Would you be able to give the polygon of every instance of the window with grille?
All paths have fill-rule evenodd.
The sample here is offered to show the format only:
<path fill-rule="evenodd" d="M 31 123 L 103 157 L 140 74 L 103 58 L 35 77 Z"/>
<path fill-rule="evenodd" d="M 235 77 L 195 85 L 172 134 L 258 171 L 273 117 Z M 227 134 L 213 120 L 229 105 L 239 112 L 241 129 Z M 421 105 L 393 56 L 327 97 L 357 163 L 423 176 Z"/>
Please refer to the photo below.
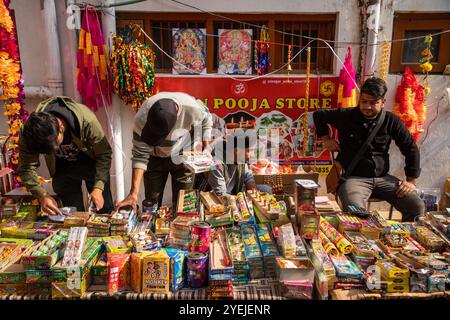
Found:
<path fill-rule="evenodd" d="M 311 73 L 333 74 L 333 55 L 329 48 L 322 42 L 313 41 L 309 44 L 309 38 L 321 38 L 325 40 L 335 40 L 335 32 L 336 14 L 314 15 L 304 15 L 288 14 L 284 15 L 258 14 L 237 14 L 233 15 L 219 14 L 235 21 L 205 14 L 187 13 L 183 14 L 175 13 L 126 13 L 117 13 L 117 26 L 118 32 L 132 22 L 139 24 L 165 52 L 172 55 L 172 28 L 206 28 L 207 38 L 206 54 L 207 56 L 207 73 L 216 73 L 218 68 L 218 43 L 219 29 L 252 29 L 252 40 L 259 40 L 261 27 L 267 26 L 271 44 L 269 51 L 272 65 L 269 72 L 281 69 L 276 73 L 283 74 L 287 73 L 286 65 L 288 60 L 288 45 L 292 44 L 292 58 L 296 55 L 302 47 L 308 44 L 311 46 Z M 173 62 L 156 47 L 152 46 L 156 56 L 155 67 L 157 73 L 171 73 Z M 291 63 L 292 73 L 305 74 L 306 66 L 306 49 Z M 138 38 L 151 45 L 147 39 Z M 254 42 L 252 42 L 252 53 L 254 49 Z M 330 42 L 331 47 L 335 45 Z"/>
<path fill-rule="evenodd" d="M 437 33 L 450 29 L 450 13 L 396 13 L 394 18 L 393 39 L 391 55 L 390 68 L 390 73 L 399 73 L 403 72 L 405 67 L 409 67 L 415 72 L 422 72 L 419 66 L 419 61 L 422 50 L 425 49 L 424 38 L 415 38 Z M 450 33 L 445 33 L 433 36 L 433 40 L 431 44 L 431 50 L 433 57 L 430 62 L 433 67 L 432 73 L 442 73 L 447 65 L 450 64 L 450 46 L 447 44 L 450 43 Z M 412 39 L 405 41 L 394 41 L 401 39 Z"/>

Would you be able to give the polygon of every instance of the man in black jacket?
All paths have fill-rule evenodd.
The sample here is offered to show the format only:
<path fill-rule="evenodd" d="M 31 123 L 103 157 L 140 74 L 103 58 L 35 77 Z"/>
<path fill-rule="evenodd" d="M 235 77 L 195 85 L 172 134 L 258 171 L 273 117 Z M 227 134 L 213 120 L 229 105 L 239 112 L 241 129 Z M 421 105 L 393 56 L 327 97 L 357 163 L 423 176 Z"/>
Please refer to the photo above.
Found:
<path fill-rule="evenodd" d="M 403 221 L 413 221 L 416 216 L 425 213 L 424 203 L 418 196 L 416 190 L 416 180 L 420 174 L 420 156 L 418 148 L 413 138 L 399 117 L 390 112 L 386 111 L 385 118 L 379 130 L 346 181 L 342 183 L 336 191 L 344 211 L 350 205 L 361 207 L 366 207 L 369 197 L 382 199 L 390 203 L 403 214 Z M 337 160 L 343 166 L 344 170 L 348 168 L 352 160 L 356 155 L 370 133 L 377 123 L 386 100 L 385 96 L 387 89 L 386 83 L 381 78 L 368 78 L 362 86 L 358 107 L 352 108 L 315 111 L 313 116 L 318 138 L 323 140 L 324 147 L 333 152 L 339 152 Z M 401 180 L 389 174 L 389 147 L 393 139 L 405 158 L 405 173 L 406 179 Z M 329 137 L 328 130 L 328 124 L 338 130 L 339 142 Z"/>

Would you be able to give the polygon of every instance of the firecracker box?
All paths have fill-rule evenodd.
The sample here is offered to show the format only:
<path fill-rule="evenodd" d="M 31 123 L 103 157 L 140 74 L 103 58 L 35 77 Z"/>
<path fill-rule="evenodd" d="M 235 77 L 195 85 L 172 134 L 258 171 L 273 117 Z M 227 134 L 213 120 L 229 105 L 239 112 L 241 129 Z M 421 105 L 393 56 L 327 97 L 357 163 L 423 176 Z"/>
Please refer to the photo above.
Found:
<path fill-rule="evenodd" d="M 300 213 L 299 211 L 299 230 L 300 236 L 304 239 L 317 239 L 319 234 L 320 226 L 320 215 L 316 213 Z"/>
<path fill-rule="evenodd" d="M 400 284 L 390 281 L 389 280 L 386 286 L 386 292 L 391 293 L 406 293 L 410 291 L 409 283 Z"/>
<path fill-rule="evenodd" d="M 144 251 L 142 252 L 136 253 L 132 253 L 131 256 L 130 260 L 131 266 L 131 287 L 134 292 L 142 293 L 142 284 L 143 280 L 142 276 L 143 262 L 143 258 L 148 255 L 152 254 L 152 251 Z"/>
<path fill-rule="evenodd" d="M 164 249 L 158 251 L 154 251 L 144 257 L 142 261 L 142 293 L 170 293 L 170 258 Z"/>
<path fill-rule="evenodd" d="M 13 294 L 18 296 L 22 296 L 27 294 L 28 292 L 28 284 L 24 284 L 20 283 L 22 284 L 0 284 L 0 296 Z"/>
<path fill-rule="evenodd" d="M 62 256 L 63 250 L 65 246 L 65 241 L 62 240 L 56 247 L 55 251 L 46 255 L 33 255 L 33 252 L 40 249 L 54 241 L 53 237 L 56 235 L 60 236 L 63 232 L 68 233 L 65 231 L 60 231 L 48 237 L 38 245 L 26 254 L 22 256 L 21 262 L 25 269 L 26 270 L 50 270 Z"/>
<path fill-rule="evenodd" d="M 52 298 L 57 299 L 68 299 L 78 297 L 84 294 L 91 281 L 91 269 L 98 261 L 101 255 L 103 248 L 103 243 L 101 239 L 93 238 L 88 238 L 81 257 L 81 263 L 79 267 L 62 267 L 61 262 L 57 263 L 53 269 L 53 279 L 51 291 L 52 293 Z"/>
<path fill-rule="evenodd" d="M 20 264 L 14 264 L 10 266 L 7 269 L 0 273 L 0 285 L 9 284 L 25 284 L 26 282 L 26 272 L 22 265 Z"/>
<path fill-rule="evenodd" d="M 365 220 L 361 219 L 360 221 L 361 223 L 361 227 L 359 231 L 368 239 L 377 240 L 379 239 L 381 234 L 381 230 L 377 227 L 376 223 L 370 220 Z"/>
<path fill-rule="evenodd" d="M 399 262 L 384 260 L 378 260 L 375 265 L 379 266 L 380 267 L 381 275 L 382 279 L 384 279 L 388 281 L 395 279 L 409 279 L 410 275 L 410 271 L 405 266 L 398 263 Z"/>
<path fill-rule="evenodd" d="M 49 297 L 51 294 L 51 284 L 49 283 L 37 283 L 33 284 L 28 284 L 27 287 L 27 295 L 32 296 L 42 296 Z"/>
<path fill-rule="evenodd" d="M 186 257 L 188 252 L 178 249 L 166 248 L 165 251 L 169 255 L 170 259 L 170 288 L 173 293 L 183 288 L 186 284 Z"/>
<path fill-rule="evenodd" d="M 315 270 L 313 265 L 309 259 L 288 259 L 277 257 L 276 260 L 276 275 L 278 280 L 283 281 L 298 281 L 307 280 L 314 284 Z"/>
<path fill-rule="evenodd" d="M 281 177 L 282 186 L 283 190 L 286 195 L 294 196 L 295 192 L 295 181 L 300 179 L 307 180 L 312 180 L 316 182 L 319 180 L 319 173 L 297 173 L 295 174 L 279 174 L 281 175 L 273 174 L 254 174 L 255 183 L 258 185 L 264 184 L 267 181 L 271 181 L 274 177 L 279 176 Z"/>
<path fill-rule="evenodd" d="M 319 185 L 313 180 L 301 179 L 297 179 L 299 180 L 295 180 L 295 196 L 294 196 L 296 207 L 297 214 L 304 213 L 316 214 L 315 205 L 315 198 Z"/>
<path fill-rule="evenodd" d="M 107 253 L 108 267 L 108 294 L 114 294 L 118 292 L 129 290 L 131 287 L 131 277 L 130 254 L 119 254 Z"/>

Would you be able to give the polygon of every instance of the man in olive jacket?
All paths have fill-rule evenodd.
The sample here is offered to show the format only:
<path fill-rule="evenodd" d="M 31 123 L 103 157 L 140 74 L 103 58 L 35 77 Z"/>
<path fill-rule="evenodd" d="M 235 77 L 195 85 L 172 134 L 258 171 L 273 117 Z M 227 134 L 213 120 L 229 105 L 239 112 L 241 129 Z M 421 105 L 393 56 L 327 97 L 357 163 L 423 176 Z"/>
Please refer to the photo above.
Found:
<path fill-rule="evenodd" d="M 39 200 L 43 211 L 51 215 L 60 214 L 56 201 L 49 195 L 41 185 L 38 177 L 37 170 L 40 164 L 39 159 L 39 154 L 45 154 L 46 163 L 53 181 L 53 189 L 61 199 L 64 206 L 74 206 L 80 211 L 84 211 L 83 199 L 81 187 L 83 179 L 90 194 L 91 201 L 99 212 L 109 213 L 114 209 L 110 190 L 109 175 L 111 160 L 112 150 L 99 122 L 94 113 L 87 107 L 74 101 L 67 97 L 60 96 L 50 98 L 41 102 L 25 123 L 20 133 L 19 147 L 20 151 L 18 173 L 23 185 Z"/>

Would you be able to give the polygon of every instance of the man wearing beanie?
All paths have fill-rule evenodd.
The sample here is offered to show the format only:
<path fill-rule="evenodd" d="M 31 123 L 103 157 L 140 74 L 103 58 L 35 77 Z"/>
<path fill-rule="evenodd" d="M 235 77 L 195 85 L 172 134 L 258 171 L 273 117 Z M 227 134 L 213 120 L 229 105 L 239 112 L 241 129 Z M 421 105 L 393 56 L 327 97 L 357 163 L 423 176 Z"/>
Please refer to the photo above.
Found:
<path fill-rule="evenodd" d="M 117 204 L 116 208 L 131 205 L 135 210 L 141 181 L 144 177 L 145 198 L 157 202 L 161 206 L 165 185 L 170 172 L 172 179 L 172 199 L 175 203 L 180 189 L 192 189 L 194 175 L 181 164 L 174 163 L 172 157 L 178 155 L 184 150 L 192 150 L 196 142 L 201 142 L 204 149 L 211 139 L 212 123 L 212 118 L 206 106 L 200 101 L 185 93 L 177 92 L 161 92 L 151 97 L 145 101 L 135 117 L 133 133 L 132 166 L 132 180 L 130 193 L 125 199 Z"/>

